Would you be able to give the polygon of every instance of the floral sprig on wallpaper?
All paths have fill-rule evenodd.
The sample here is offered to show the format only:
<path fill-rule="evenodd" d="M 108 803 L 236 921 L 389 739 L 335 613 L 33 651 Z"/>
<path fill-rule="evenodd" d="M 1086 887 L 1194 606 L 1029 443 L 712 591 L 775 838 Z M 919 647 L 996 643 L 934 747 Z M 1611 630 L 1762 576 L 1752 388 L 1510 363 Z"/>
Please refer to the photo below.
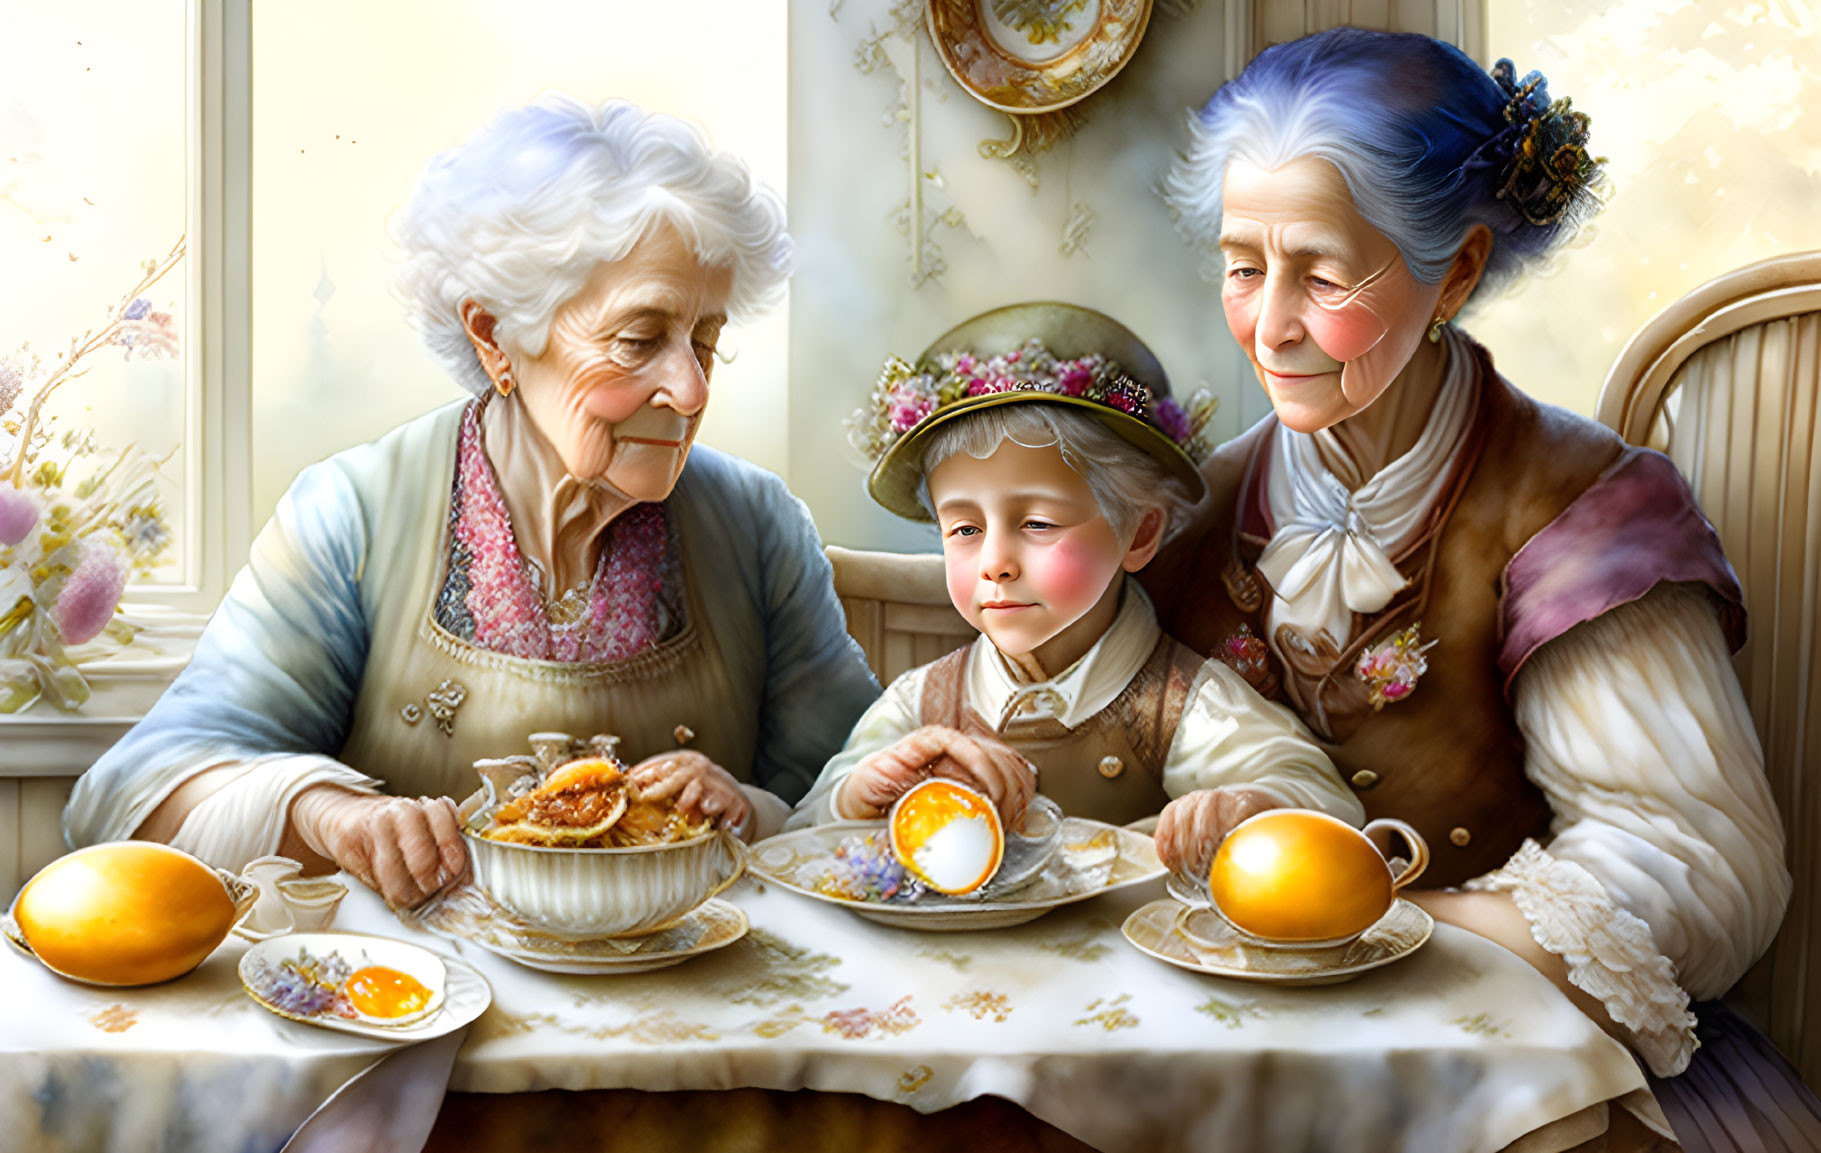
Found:
<path fill-rule="evenodd" d="M 146 261 L 140 281 L 115 304 L 100 327 L 84 333 L 48 365 L 27 345 L 0 359 L 0 425 L 6 432 L 0 467 L 0 713 L 16 713 L 43 699 L 63 710 L 78 710 L 91 694 L 81 666 L 131 643 L 136 630 L 115 613 L 129 577 L 149 572 L 173 541 L 155 488 L 159 462 L 132 446 L 117 450 L 102 450 L 89 430 L 58 432 L 43 414 L 44 402 L 65 384 L 86 374 L 96 353 L 119 348 L 126 358 L 165 358 L 177 352 L 177 331 L 173 315 L 155 308 L 148 293 L 183 257 L 186 244 L 181 238 L 163 259 Z"/>

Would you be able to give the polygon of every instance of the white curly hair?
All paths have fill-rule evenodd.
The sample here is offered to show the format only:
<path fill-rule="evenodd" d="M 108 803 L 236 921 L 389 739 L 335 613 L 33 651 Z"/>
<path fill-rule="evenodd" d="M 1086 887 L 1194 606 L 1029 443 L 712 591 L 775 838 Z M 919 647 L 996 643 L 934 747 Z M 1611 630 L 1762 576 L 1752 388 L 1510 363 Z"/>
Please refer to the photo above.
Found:
<path fill-rule="evenodd" d="M 984 461 L 1007 442 L 1031 448 L 1057 446 L 1065 463 L 1085 480 L 1098 509 L 1119 535 L 1134 532 L 1149 509 L 1158 509 L 1166 519 L 1161 539 L 1167 541 L 1187 525 L 1196 504 L 1186 485 L 1155 459 L 1084 412 L 1052 404 L 1024 403 L 987 407 L 960 416 L 932 432 L 922 455 L 917 497 L 933 519 L 937 519 L 927 477 L 945 460 L 963 453 Z"/>
<path fill-rule="evenodd" d="M 553 92 L 522 108 L 503 112 L 462 145 L 432 157 L 391 229 L 405 256 L 396 286 L 429 350 L 467 390 L 481 396 L 491 386 L 459 317 L 462 302 L 471 298 L 496 318 L 495 336 L 506 354 L 542 355 L 553 316 L 586 282 L 596 265 L 623 258 L 659 220 L 676 228 L 705 266 L 732 268 L 731 317 L 742 320 L 768 308 L 781 296 L 792 253 L 782 200 L 731 154 L 713 151 L 701 131 L 674 117 L 646 112 L 624 100 L 609 100 L 594 106 Z"/>

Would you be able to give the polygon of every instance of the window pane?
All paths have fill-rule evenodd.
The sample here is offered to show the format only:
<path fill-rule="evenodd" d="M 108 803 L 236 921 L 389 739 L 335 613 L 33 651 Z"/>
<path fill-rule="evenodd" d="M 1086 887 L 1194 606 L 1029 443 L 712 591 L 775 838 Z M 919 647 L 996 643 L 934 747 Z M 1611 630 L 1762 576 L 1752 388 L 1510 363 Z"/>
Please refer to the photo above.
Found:
<path fill-rule="evenodd" d="M 1580 0 L 1494 0 L 1489 6 L 1488 55 L 1512 57 L 1520 75 L 1534 68 L 1545 73 L 1552 98 L 1568 97 L 1592 118 L 1591 151 L 1606 158 L 1611 198 L 1584 235 L 1554 261 L 1555 267 L 1467 317 L 1465 327 L 1489 346 L 1502 373 L 1537 397 L 1591 415 L 1604 377 L 1631 335 L 1666 306 L 1707 280 L 1772 255 L 1821 247 L 1821 136 L 1816 129 L 1817 76 L 1821 76 L 1821 23 L 1810 4 L 1664 5 L 1655 0 L 1617 0 L 1592 6 Z"/>
<path fill-rule="evenodd" d="M 410 0 L 316 0 L 308 4 L 255 4 L 253 15 L 253 523 L 263 523 L 300 468 L 465 394 L 424 349 L 393 292 L 396 251 L 386 227 L 431 155 L 460 143 L 502 108 L 521 105 L 548 87 L 591 102 L 617 96 L 701 124 L 716 147 L 736 153 L 773 189 L 786 190 L 787 5 L 781 0 L 678 0 L 633 4 L 531 0 L 512 6 Z M 783 471 L 786 433 L 786 311 L 781 308 L 729 334 L 722 347 L 736 359 L 718 367 L 700 441 Z"/>
<path fill-rule="evenodd" d="M 43 376 L 53 373 L 73 340 L 103 328 L 122 298 L 143 276 L 143 263 L 164 258 L 184 232 L 187 216 L 187 4 L 180 0 L 84 0 L 82 4 L 54 5 L 27 0 L 0 0 L 0 270 L 0 357 L 14 357 L 28 341 Z M 187 267 L 182 261 L 145 294 L 151 310 L 172 315 L 177 338 L 176 356 L 127 358 L 127 348 L 105 347 L 81 361 L 87 372 L 60 387 L 43 406 L 57 433 L 91 431 L 102 452 L 134 446 L 159 459 L 158 506 L 173 537 L 150 576 L 159 584 L 184 581 L 186 380 L 183 353 L 188 348 Z M 0 460 L 11 460 L 18 434 L 0 432 Z M 70 454 L 55 440 L 40 460 L 62 462 Z M 30 402 L 30 390 L 6 417 L 16 421 Z"/>

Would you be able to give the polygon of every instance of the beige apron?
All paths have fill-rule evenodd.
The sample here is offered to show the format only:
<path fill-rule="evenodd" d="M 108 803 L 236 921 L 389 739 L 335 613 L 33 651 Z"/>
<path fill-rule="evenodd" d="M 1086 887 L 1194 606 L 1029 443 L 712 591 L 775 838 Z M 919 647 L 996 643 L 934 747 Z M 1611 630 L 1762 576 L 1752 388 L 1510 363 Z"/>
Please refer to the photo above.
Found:
<path fill-rule="evenodd" d="M 453 425 L 446 450 L 433 455 L 441 500 L 422 497 L 423 486 L 398 484 L 385 499 L 391 514 L 377 523 L 421 525 L 412 539 L 374 545 L 397 550 L 378 564 L 389 587 L 377 590 L 382 603 L 394 609 L 371 618 L 368 655 L 349 737 L 338 759 L 385 782 L 393 794 L 464 797 L 478 787 L 473 761 L 529 752 L 528 734 L 558 730 L 580 736 L 609 732 L 622 737 L 621 755 L 630 763 L 676 748 L 678 725 L 696 733 L 690 744 L 742 781 L 750 780 L 759 719 L 756 705 L 741 706 L 747 686 L 735 685 L 693 562 L 691 519 L 674 496 L 665 509 L 676 519 L 684 565 L 688 622 L 677 634 L 622 661 L 573 664 L 517 658 L 479 648 L 449 633 L 434 621 L 434 602 L 446 576 L 448 509 L 455 458 Z"/>

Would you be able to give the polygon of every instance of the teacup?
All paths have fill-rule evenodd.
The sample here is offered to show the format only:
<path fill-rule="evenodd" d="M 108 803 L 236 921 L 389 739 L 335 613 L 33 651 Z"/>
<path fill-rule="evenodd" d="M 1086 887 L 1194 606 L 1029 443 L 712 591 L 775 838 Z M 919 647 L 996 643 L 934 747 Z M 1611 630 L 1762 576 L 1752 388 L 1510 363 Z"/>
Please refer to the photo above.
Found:
<path fill-rule="evenodd" d="M 1031 798 L 1018 829 L 1005 829 L 991 800 L 979 790 L 949 778 L 930 778 L 904 793 L 887 814 L 886 825 L 894 853 L 905 867 L 936 892 L 952 896 L 1003 897 L 1037 879 L 1060 845 L 1064 815 L 1057 803 L 1039 793 Z"/>
<path fill-rule="evenodd" d="M 1193 934 L 1191 913 L 1211 906 L 1244 941 L 1258 945 L 1307 949 L 1340 946 L 1354 941 L 1392 908 L 1399 891 L 1419 877 L 1428 864 L 1429 852 L 1421 835 L 1407 823 L 1389 818 L 1372 821 L 1361 830 L 1329 815 L 1310 810 L 1276 809 L 1254 815 L 1236 826 L 1220 844 L 1206 879 L 1171 876 L 1169 891 L 1188 907 L 1178 919 L 1178 930 L 1191 940 L 1214 948 L 1215 944 Z M 1402 836 L 1414 858 L 1395 876 L 1387 853 L 1372 839 L 1374 833 L 1394 831 Z"/>
<path fill-rule="evenodd" d="M 338 905 L 348 892 L 347 885 L 330 877 L 301 877 L 302 866 L 296 861 L 282 856 L 267 856 L 248 862 L 240 876 L 258 889 L 259 897 L 251 912 L 235 927 L 234 933 L 248 940 L 259 941 L 294 932 L 325 931 L 333 921 Z"/>

